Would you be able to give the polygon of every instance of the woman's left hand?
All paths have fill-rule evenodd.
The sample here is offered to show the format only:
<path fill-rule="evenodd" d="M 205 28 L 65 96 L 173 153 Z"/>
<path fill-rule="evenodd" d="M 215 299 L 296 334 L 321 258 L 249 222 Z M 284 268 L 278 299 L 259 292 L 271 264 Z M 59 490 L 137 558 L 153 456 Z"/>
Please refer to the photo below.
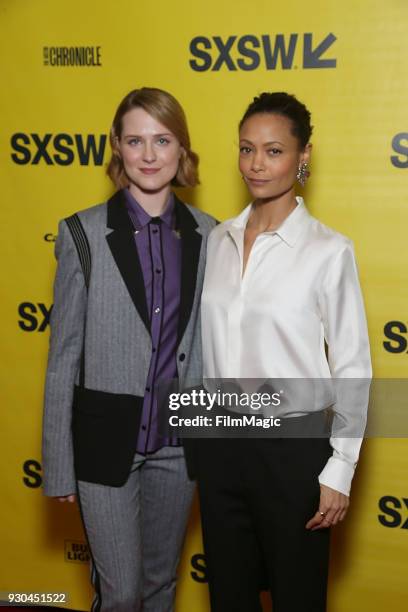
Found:
<path fill-rule="evenodd" d="M 349 504 L 349 497 L 325 485 L 320 485 L 320 501 L 319 508 L 315 515 L 307 522 L 306 529 L 315 530 L 329 527 L 337 524 L 338 522 L 343 520 L 346 515 Z"/>

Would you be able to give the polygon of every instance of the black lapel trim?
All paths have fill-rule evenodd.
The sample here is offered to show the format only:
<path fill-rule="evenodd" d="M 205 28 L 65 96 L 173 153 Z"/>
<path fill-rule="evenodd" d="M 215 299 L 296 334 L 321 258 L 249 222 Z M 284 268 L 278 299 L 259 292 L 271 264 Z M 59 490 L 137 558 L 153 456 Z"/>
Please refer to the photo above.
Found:
<path fill-rule="evenodd" d="M 106 236 L 107 241 L 115 261 L 125 283 L 131 298 L 134 304 L 150 335 L 150 324 L 147 307 L 143 274 L 134 238 L 134 229 L 126 208 L 125 198 L 123 192 L 119 191 L 107 202 L 107 227 L 115 230 Z"/>
<path fill-rule="evenodd" d="M 197 270 L 201 246 L 202 237 L 196 230 L 198 225 L 194 217 L 185 204 L 184 204 L 175 196 L 176 228 L 180 233 L 182 244 L 181 277 L 181 287 L 178 332 L 178 343 L 181 341 L 189 320 L 195 295 L 197 276 Z"/>

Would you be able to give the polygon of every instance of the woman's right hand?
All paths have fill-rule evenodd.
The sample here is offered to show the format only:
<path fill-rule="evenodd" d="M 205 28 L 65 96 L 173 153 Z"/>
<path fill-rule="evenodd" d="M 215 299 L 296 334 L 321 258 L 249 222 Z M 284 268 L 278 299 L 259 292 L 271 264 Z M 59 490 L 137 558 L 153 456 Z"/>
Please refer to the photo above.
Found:
<path fill-rule="evenodd" d="M 72 503 L 76 501 L 76 495 L 74 494 L 66 496 L 58 497 L 57 498 L 60 502 L 64 502 L 66 501 Z"/>

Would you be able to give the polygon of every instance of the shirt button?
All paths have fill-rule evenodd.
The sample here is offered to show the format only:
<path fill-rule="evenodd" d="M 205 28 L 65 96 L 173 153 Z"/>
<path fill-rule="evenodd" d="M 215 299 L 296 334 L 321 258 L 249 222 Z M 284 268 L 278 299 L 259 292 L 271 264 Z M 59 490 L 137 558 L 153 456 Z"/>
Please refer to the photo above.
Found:
<path fill-rule="evenodd" d="M 146 425 L 142 425 L 142 430 L 145 431 L 146 431 Z"/>
<path fill-rule="evenodd" d="M 158 306 L 156 309 L 155 307 L 154 313 L 156 314 L 160 313 L 160 309 Z"/>
<path fill-rule="evenodd" d="M 157 274 L 160 274 L 161 273 L 161 269 L 158 268 L 155 270 Z"/>
<path fill-rule="evenodd" d="M 158 229 L 156 228 L 155 228 L 151 231 L 155 234 L 159 233 L 158 232 Z"/>
<path fill-rule="evenodd" d="M 146 387 L 145 391 L 146 390 L 148 392 L 150 392 L 150 387 Z"/>
<path fill-rule="evenodd" d="M 156 352 L 156 348 L 154 346 L 152 349 L 153 354 L 154 353 Z"/>
<path fill-rule="evenodd" d="M 185 354 L 183 353 L 182 352 L 179 356 L 179 361 L 183 362 L 185 359 Z"/>

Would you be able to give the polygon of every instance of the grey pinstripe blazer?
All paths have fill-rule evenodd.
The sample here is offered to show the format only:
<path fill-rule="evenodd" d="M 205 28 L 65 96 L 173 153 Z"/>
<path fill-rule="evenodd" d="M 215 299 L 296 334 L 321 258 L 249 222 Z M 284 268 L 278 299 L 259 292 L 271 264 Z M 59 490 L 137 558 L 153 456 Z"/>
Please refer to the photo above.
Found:
<path fill-rule="evenodd" d="M 89 241 L 92 261 L 89 291 L 86 290 L 83 273 L 73 240 L 65 221 L 60 222 L 55 251 L 58 263 L 54 287 L 54 302 L 51 318 L 51 333 L 45 391 L 45 401 L 43 423 L 43 454 L 44 494 L 51 496 L 62 496 L 74 493 L 76 489 L 72 432 L 72 409 L 74 385 L 78 384 L 81 355 L 84 346 L 85 388 L 110 394 L 123 394 L 143 398 L 151 357 L 152 347 L 142 272 L 134 241 L 133 230 L 125 205 L 123 193 L 119 191 L 106 203 L 89 208 L 78 213 Z M 177 352 L 178 375 L 181 389 L 186 380 L 199 379 L 202 373 L 201 341 L 199 307 L 204 272 L 207 235 L 217 222 L 213 218 L 176 199 L 176 219 L 182 242 L 181 292 Z M 115 447 L 107 444 L 100 451 L 111 463 L 115 463 Z M 119 405 L 114 417 L 110 413 L 105 429 L 119 424 L 120 414 Z M 137 431 L 130 437 L 136 446 Z M 134 446 L 127 455 L 133 457 Z M 123 423 L 123 432 L 128 425 Z"/>

